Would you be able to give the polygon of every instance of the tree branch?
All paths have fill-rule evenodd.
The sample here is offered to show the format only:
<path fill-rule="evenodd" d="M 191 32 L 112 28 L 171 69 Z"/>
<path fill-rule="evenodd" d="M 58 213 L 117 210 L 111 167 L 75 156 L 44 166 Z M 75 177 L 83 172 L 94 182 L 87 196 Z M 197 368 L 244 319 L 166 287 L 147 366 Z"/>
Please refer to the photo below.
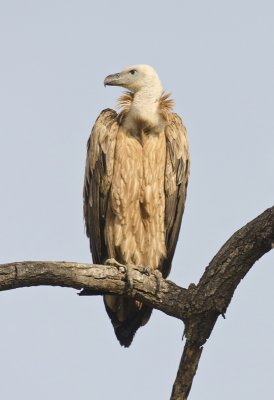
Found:
<path fill-rule="evenodd" d="M 189 314 L 186 318 L 184 314 L 186 344 L 172 392 L 171 400 L 187 400 L 197 368 L 203 345 L 209 337 L 213 329 L 219 315 L 224 315 L 231 300 L 237 286 L 257 260 L 273 248 L 274 240 L 274 206 L 265 211 L 260 215 L 233 234 L 227 242 L 226 242 L 208 265 L 197 286 L 191 285 L 188 290 L 188 299 L 190 307 Z"/>
<path fill-rule="evenodd" d="M 31 286 L 46 285 L 68 287 L 79 289 L 87 289 L 94 295 L 109 293 L 122 295 L 134 298 L 162 311 L 171 316 L 181 319 L 185 324 L 185 332 L 186 342 L 171 396 L 171 400 L 184 400 L 188 397 L 197 368 L 204 344 L 209 337 L 213 329 L 219 315 L 225 313 L 234 293 L 235 289 L 256 261 L 272 248 L 274 243 L 274 206 L 264 212 L 239 230 L 227 241 L 208 265 L 197 286 L 191 284 L 188 289 L 182 288 L 170 281 L 162 279 L 159 291 L 159 278 L 153 273 L 148 274 L 142 267 L 134 267 L 132 274 L 134 289 L 128 293 L 125 268 L 113 266 L 96 265 L 68 262 L 19 262 L 0 265 L 0 291 Z"/>
<path fill-rule="evenodd" d="M 95 295 L 101 295 L 107 293 L 123 295 L 134 298 L 150 305 L 176 318 L 183 319 L 182 313 L 186 302 L 186 290 L 167 280 L 161 279 L 161 289 L 157 291 L 159 277 L 156 277 L 154 273 L 148 274 L 143 267 L 134 266 L 132 273 L 133 278 L 134 288 L 131 292 L 128 292 L 125 268 L 121 267 L 92 264 L 69 262 L 35 261 L 26 261 L 0 265 L 0 291 L 13 289 L 23 287 L 45 285 L 67 287 L 78 289 L 87 289 Z M 182 306 L 178 308 L 178 300 Z"/>

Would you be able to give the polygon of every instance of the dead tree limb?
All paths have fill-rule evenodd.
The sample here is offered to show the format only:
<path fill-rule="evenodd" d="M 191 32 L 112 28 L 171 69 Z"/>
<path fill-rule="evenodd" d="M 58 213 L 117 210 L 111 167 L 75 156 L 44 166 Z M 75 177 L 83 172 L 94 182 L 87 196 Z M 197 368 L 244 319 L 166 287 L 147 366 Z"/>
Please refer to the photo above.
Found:
<path fill-rule="evenodd" d="M 125 270 L 123 267 L 96 265 L 68 262 L 32 262 L 19 262 L 0 265 L 0 291 L 23 287 L 45 285 L 68 287 L 79 289 L 87 289 L 95 295 L 101 295 L 107 293 L 123 295 L 134 298 L 183 321 L 185 325 L 185 332 L 186 342 L 171 395 L 171 400 L 184 400 L 188 398 L 204 345 L 211 333 L 219 315 L 224 315 L 238 285 L 256 261 L 273 248 L 274 244 L 274 205 L 233 234 L 229 240 L 225 243 L 209 264 L 197 285 L 191 284 L 188 289 L 182 288 L 170 281 L 163 279 L 159 288 L 158 278 L 152 273 L 148 274 L 142 267 L 134 267 L 133 276 L 134 289 L 128 293 Z"/>

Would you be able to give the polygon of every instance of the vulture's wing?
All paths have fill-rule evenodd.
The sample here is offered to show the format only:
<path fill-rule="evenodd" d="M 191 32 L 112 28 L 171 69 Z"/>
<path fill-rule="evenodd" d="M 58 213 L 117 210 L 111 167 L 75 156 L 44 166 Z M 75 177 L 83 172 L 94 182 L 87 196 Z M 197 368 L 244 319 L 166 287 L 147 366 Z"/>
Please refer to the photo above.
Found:
<path fill-rule="evenodd" d="M 165 217 L 166 237 L 167 257 L 162 266 L 161 269 L 163 276 L 166 277 L 169 273 L 171 268 L 171 264 L 178 238 L 185 203 L 187 188 L 189 173 L 189 168 L 190 162 L 189 157 L 188 142 L 186 130 L 180 118 L 177 114 L 173 113 L 170 116 L 170 121 L 166 129 L 166 151 L 165 190 Z"/>
<path fill-rule="evenodd" d="M 106 211 L 109 190 L 111 185 L 113 169 L 116 138 L 119 126 L 117 119 L 117 113 L 113 110 L 107 109 L 102 111 L 96 121 L 87 144 L 87 153 L 84 184 L 84 216 L 86 228 L 86 233 L 90 240 L 90 246 L 94 263 L 102 264 L 108 258 L 106 245 L 104 237 L 104 231 Z"/>

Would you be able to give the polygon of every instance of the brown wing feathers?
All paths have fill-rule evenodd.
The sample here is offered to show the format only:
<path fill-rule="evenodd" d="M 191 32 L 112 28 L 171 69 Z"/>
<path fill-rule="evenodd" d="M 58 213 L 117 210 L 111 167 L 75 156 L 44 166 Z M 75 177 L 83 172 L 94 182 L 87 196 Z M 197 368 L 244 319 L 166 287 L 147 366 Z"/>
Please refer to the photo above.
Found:
<path fill-rule="evenodd" d="M 107 259 L 106 244 L 104 238 L 104 231 L 108 194 L 111 185 L 114 157 L 115 144 L 116 136 L 118 131 L 117 114 L 114 110 L 107 109 L 102 111 L 96 121 L 87 145 L 87 156 L 85 172 L 84 187 L 84 216 L 86 227 L 86 233 L 90 240 L 90 246 L 94 263 L 103 263 Z"/>

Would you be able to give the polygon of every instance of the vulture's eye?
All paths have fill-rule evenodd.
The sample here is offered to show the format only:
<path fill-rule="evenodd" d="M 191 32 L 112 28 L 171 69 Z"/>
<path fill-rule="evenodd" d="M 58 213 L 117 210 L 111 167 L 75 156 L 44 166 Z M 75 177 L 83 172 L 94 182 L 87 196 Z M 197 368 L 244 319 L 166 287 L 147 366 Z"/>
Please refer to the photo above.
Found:
<path fill-rule="evenodd" d="M 133 70 L 131 70 L 128 72 L 132 75 L 133 75 L 137 72 L 134 68 Z"/>

